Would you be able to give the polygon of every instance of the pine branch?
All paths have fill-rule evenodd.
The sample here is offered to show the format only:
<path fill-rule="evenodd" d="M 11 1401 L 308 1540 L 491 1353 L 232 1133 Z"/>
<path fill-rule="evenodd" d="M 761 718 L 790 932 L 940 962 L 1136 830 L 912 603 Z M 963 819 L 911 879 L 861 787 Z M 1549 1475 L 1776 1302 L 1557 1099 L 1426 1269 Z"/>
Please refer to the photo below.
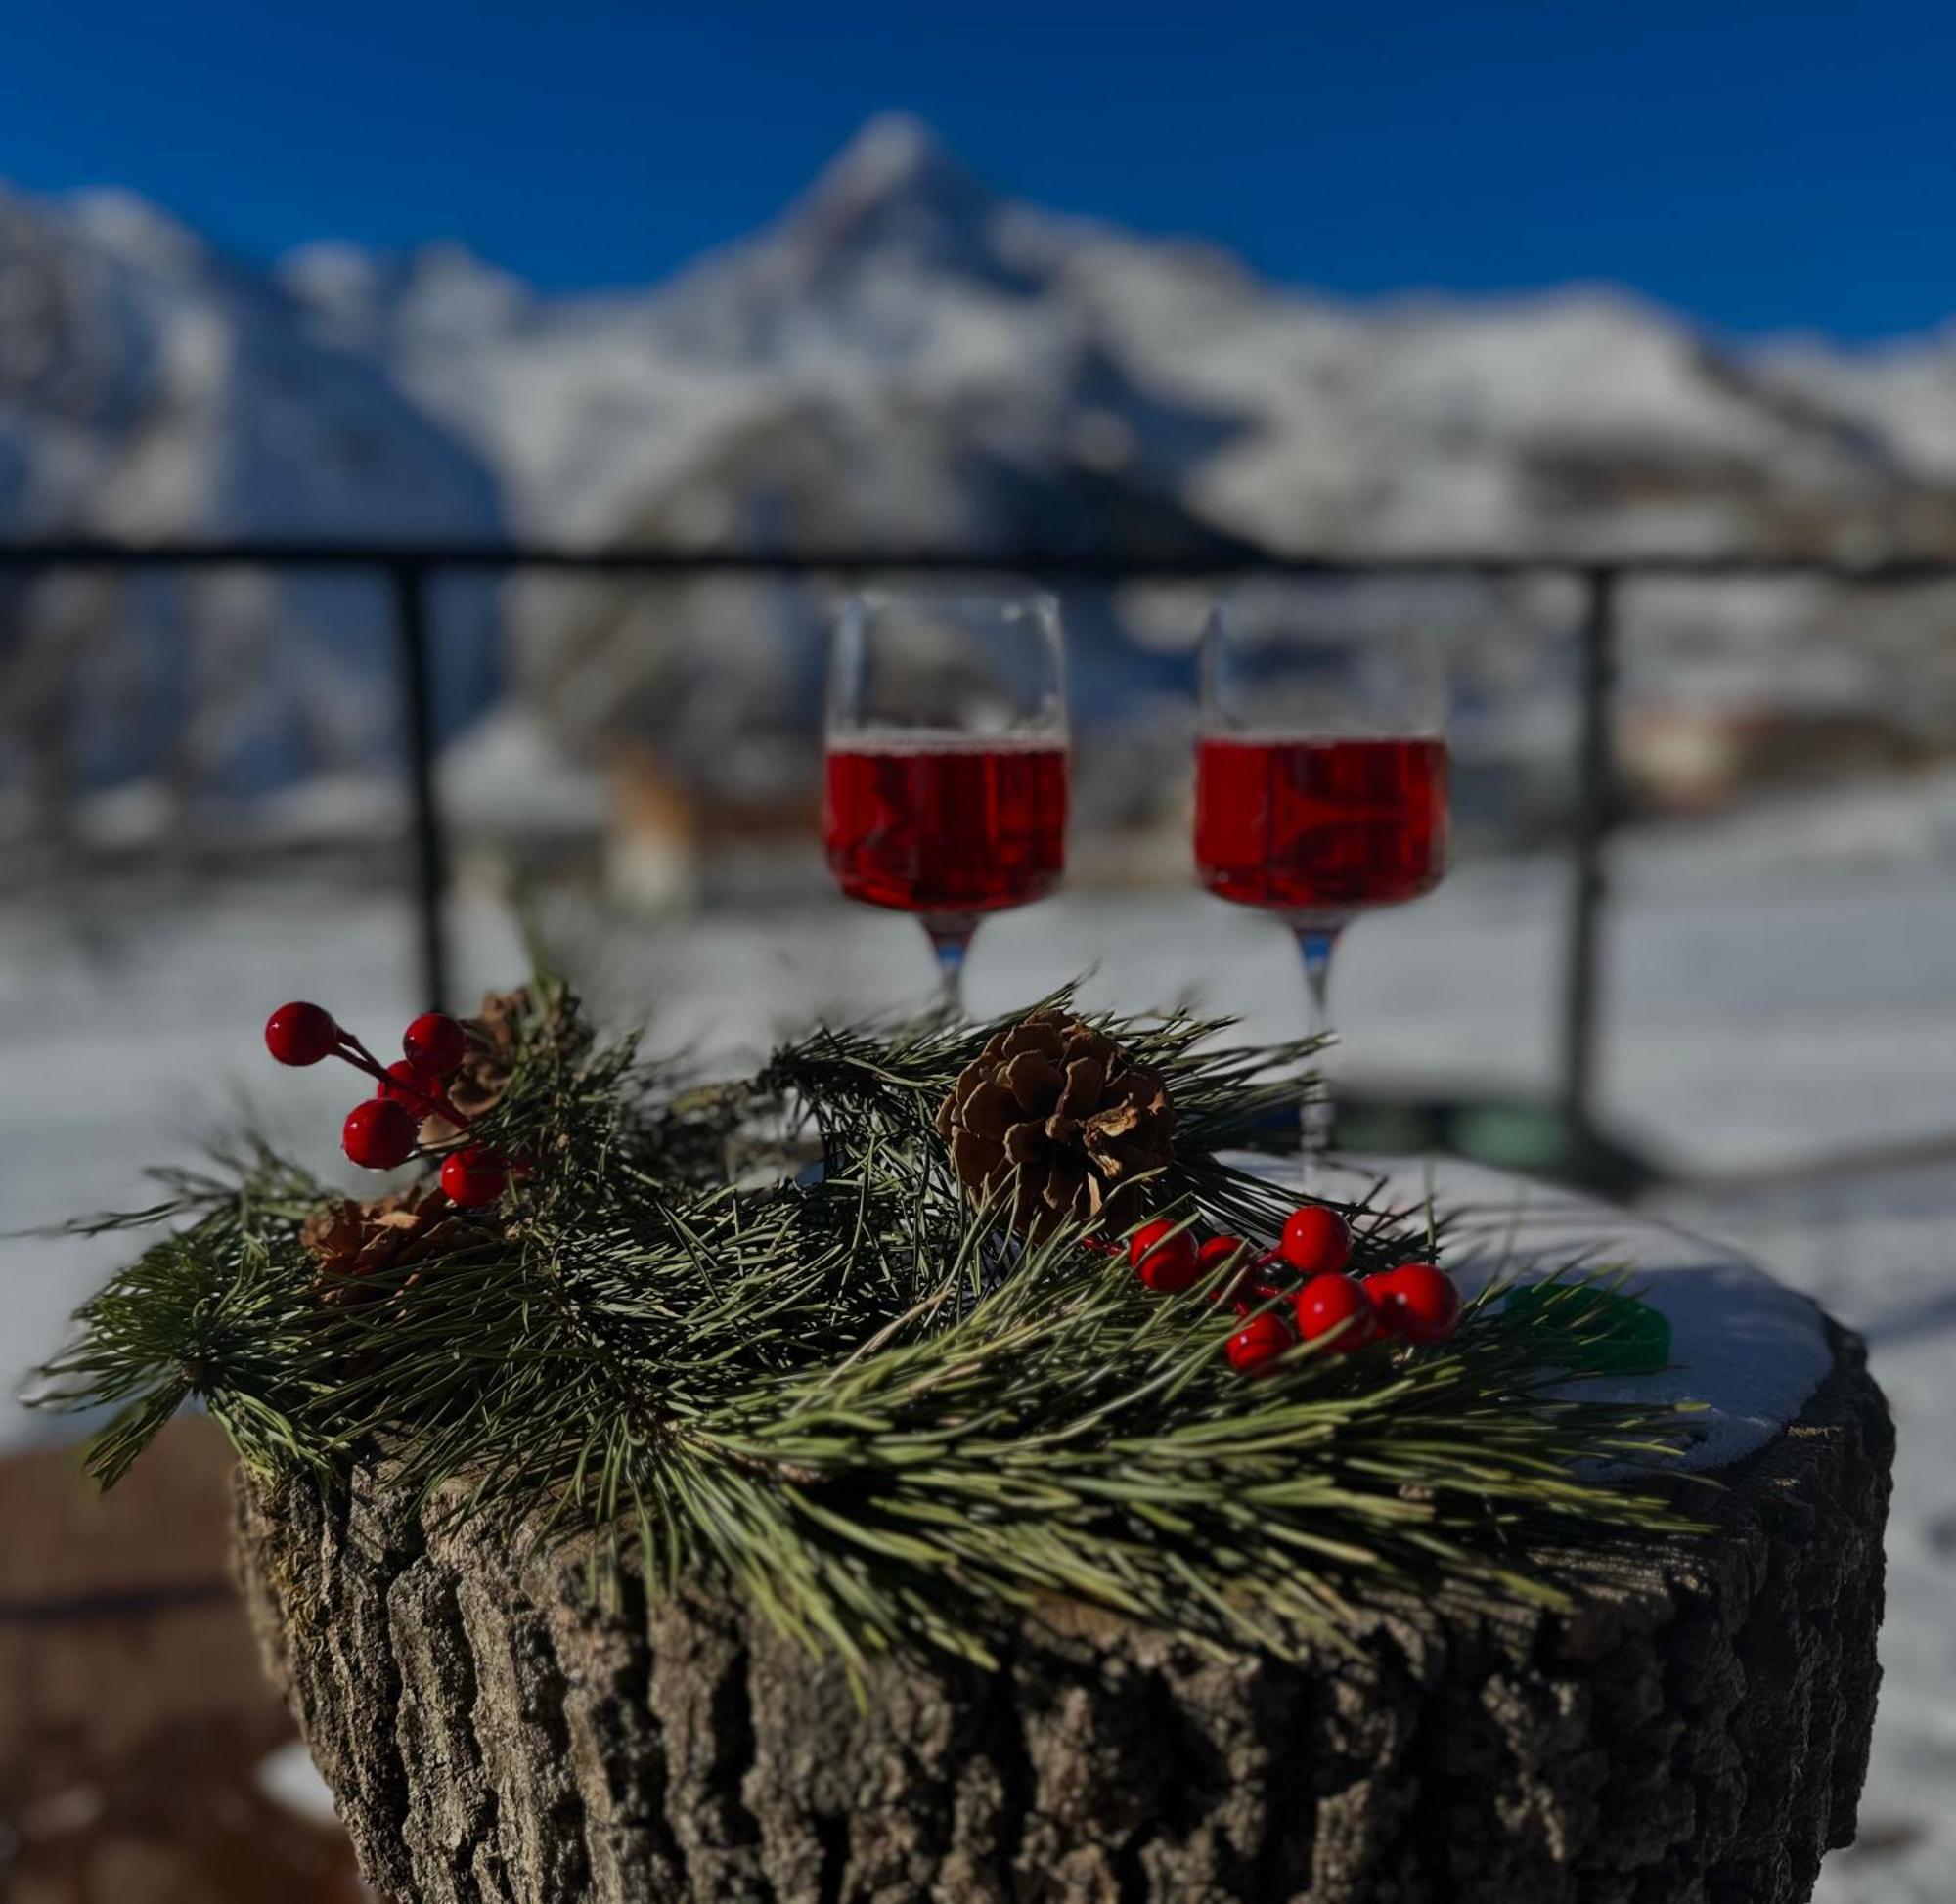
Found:
<path fill-rule="evenodd" d="M 1197 1636 L 1289 1647 L 1386 1592 L 1465 1593 L 1497 1602 L 1554 1594 L 1525 1556 L 1545 1542 L 1585 1546 L 1684 1522 L 1657 1491 L 1584 1479 L 1589 1460 L 1654 1458 L 1676 1426 L 1670 1411 L 1560 1399 L 1541 1347 L 1599 1325 L 1575 1302 L 1547 1334 L 1485 1300 L 1446 1346 L 1338 1356 L 1299 1348 L 1267 1379 L 1246 1383 L 1222 1359 L 1228 1306 L 1149 1294 L 1077 1223 L 1029 1245 L 962 1195 L 931 1127 L 939 1102 L 999 1025 L 826 1029 L 782 1048 L 754 1079 L 711 1082 L 592 1038 L 563 988 L 540 985 L 509 1086 L 480 1132 L 537 1165 L 509 1197 L 504 1234 L 373 1273 L 355 1305 L 322 1307 L 298 1228 L 322 1193 L 262 1148 L 248 1148 L 136 1219 L 180 1223 L 80 1311 L 78 1338 L 49 1368 L 54 1404 L 121 1410 L 92 1449 L 94 1472 L 112 1483 L 175 1408 L 200 1398 L 255 1466 L 379 1464 L 403 1491 L 514 1537 L 594 1533 L 604 1555 L 664 1583 L 702 1570 L 740 1584 L 786 1632 L 853 1659 L 922 1643 L 987 1660 L 999 1626 L 1044 1594 L 1073 1595 Z M 1175 1160 L 1153 1186 L 1158 1208 L 1238 1233 L 1269 1235 L 1297 1199 L 1223 1159 L 1301 1101 L 1314 1046 L 1230 1047 L 1225 1023 L 1178 1016 L 1091 1021 L 1170 1079 L 1180 1121 Z M 1372 1196 L 1352 1207 L 1361 1269 L 1420 1244 Z"/>

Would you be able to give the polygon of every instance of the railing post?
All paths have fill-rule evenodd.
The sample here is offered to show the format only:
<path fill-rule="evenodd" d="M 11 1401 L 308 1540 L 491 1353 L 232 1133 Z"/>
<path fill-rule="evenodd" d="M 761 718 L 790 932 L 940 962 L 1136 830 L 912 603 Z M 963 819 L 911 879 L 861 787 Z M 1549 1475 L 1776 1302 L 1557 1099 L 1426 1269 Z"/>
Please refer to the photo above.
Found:
<path fill-rule="evenodd" d="M 442 1008 L 448 997 L 448 967 L 444 906 L 447 878 L 445 843 L 434 781 L 434 734 L 427 616 L 428 569 L 422 560 L 392 557 L 387 566 L 393 603 L 412 818 L 412 837 L 420 982 L 420 1008 Z"/>
<path fill-rule="evenodd" d="M 1578 731 L 1571 848 L 1572 863 L 1563 985 L 1560 1105 L 1570 1135 L 1578 1142 L 1593 1129 L 1593 1096 L 1599 1025 L 1602 914 L 1606 897 L 1605 849 L 1617 814 L 1611 722 L 1616 675 L 1616 624 L 1618 572 L 1606 566 L 1583 570 L 1583 612 L 1578 646 Z"/>

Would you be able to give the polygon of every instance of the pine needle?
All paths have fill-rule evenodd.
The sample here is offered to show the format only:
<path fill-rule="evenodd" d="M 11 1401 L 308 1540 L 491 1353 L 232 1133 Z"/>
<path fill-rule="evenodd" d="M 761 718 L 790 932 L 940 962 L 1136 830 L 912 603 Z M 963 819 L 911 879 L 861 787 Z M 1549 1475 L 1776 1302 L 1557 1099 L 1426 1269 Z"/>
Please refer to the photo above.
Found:
<path fill-rule="evenodd" d="M 610 1563 L 638 1565 L 656 1591 L 702 1572 L 745 1590 L 782 1631 L 854 1663 L 916 1646 L 989 1661 L 1000 1630 L 1044 1594 L 1074 1597 L 1211 1642 L 1286 1648 L 1330 1635 L 1383 1594 L 1465 1594 L 1489 1604 L 1554 1601 L 1560 1588 L 1526 1557 L 1688 1527 L 1661 1488 L 1593 1479 L 1595 1461 L 1661 1460 L 1680 1425 L 1672 1409 L 1567 1400 L 1534 1331 L 1484 1300 L 1445 1346 L 1339 1357 L 1299 1348 L 1267 1379 L 1244 1381 L 1221 1353 L 1234 1317 L 1194 1293 L 1157 1297 L 1075 1228 L 1025 1246 L 962 1197 L 930 1124 L 952 1081 L 1000 1025 L 824 1029 L 780 1049 L 753 1079 L 710 1081 L 594 1039 L 559 983 L 540 980 L 510 1087 L 478 1134 L 540 1162 L 509 1196 L 505 1241 L 374 1276 L 364 1305 L 323 1308 L 298 1228 L 325 1192 L 258 1143 L 166 1183 L 167 1200 L 94 1227 L 166 1230 L 78 1313 L 75 1339 L 46 1369 L 45 1405 L 118 1411 L 90 1446 L 90 1471 L 111 1485 L 179 1407 L 201 1402 L 259 1473 L 378 1466 L 405 1494 L 506 1537 L 593 1535 Z M 1269 1140 L 1308 1089 L 1312 1045 L 1230 1046 L 1226 1022 L 1177 1015 L 1091 1019 L 1168 1077 L 1180 1118 L 1176 1160 L 1155 1187 L 1164 1213 L 1252 1236 L 1273 1234 L 1296 1198 L 1218 1155 Z M 1404 1229 L 1373 1193 L 1351 1207 L 1360 1272 L 1426 1244 L 1427 1211 Z"/>

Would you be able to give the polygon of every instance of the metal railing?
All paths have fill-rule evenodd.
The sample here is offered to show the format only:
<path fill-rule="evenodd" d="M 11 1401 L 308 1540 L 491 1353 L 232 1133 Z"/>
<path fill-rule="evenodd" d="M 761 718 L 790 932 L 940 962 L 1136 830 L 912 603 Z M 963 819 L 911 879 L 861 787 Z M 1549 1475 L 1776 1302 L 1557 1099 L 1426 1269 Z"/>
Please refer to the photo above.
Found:
<path fill-rule="evenodd" d="M 1234 553 L 1161 555 L 1050 552 L 835 551 L 831 552 L 589 551 L 502 543 L 292 540 L 191 541 L 150 545 L 91 539 L 0 540 L 0 572 L 251 568 L 366 573 L 384 583 L 391 600 L 412 816 L 414 901 L 422 996 L 437 1004 L 449 996 L 449 962 L 443 909 L 449 854 L 435 784 L 428 598 L 438 575 L 530 571 L 672 579 L 707 576 L 844 581 L 894 574 L 1009 574 L 1048 585 L 1110 585 L 1253 579 L 1572 578 L 1581 591 L 1576 689 L 1578 705 L 1574 804 L 1569 830 L 1570 872 L 1559 1004 L 1558 1108 L 1566 1129 L 1581 1137 L 1592 1132 L 1606 904 L 1605 848 L 1620 810 L 1611 748 L 1620 588 L 1625 579 L 1669 578 L 1709 581 L 1799 575 L 1870 587 L 1956 581 L 1956 559 L 1898 557 L 1858 564 L 1800 555 L 1641 555 L 1600 558 L 1555 554 L 1428 554 L 1399 557 L 1281 556 Z"/>

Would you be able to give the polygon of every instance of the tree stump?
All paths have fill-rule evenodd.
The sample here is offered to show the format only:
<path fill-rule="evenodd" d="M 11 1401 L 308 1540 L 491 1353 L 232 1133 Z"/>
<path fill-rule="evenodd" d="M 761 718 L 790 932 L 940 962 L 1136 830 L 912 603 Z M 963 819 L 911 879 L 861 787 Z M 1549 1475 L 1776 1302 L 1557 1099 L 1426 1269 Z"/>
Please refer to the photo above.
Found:
<path fill-rule="evenodd" d="M 1408 1605 L 1370 1619 L 1353 1650 L 1287 1664 L 1249 1652 L 1222 1658 L 1090 1609 L 1055 1604 L 1023 1622 L 1001 1672 L 913 1662 L 879 1667 L 860 1708 L 839 1670 L 786 1645 L 744 1606 L 690 1591 L 648 1607 L 632 1582 L 614 1610 L 594 1609 L 576 1557 L 527 1558 L 405 1515 L 370 1474 L 330 1494 L 300 1481 L 238 1494 L 240 1571 L 271 1666 L 333 1793 L 368 1880 L 389 1904 L 856 1904 L 1306 1900 L 1314 1904 L 1788 1904 L 1809 1896 L 1823 1852 L 1851 1839 L 1874 1712 L 1891 1428 L 1857 1341 L 1836 1331 L 1833 1370 L 1791 1428 L 1690 1498 L 1715 1531 L 1587 1568 L 1575 1611 L 1492 1616 Z"/>

